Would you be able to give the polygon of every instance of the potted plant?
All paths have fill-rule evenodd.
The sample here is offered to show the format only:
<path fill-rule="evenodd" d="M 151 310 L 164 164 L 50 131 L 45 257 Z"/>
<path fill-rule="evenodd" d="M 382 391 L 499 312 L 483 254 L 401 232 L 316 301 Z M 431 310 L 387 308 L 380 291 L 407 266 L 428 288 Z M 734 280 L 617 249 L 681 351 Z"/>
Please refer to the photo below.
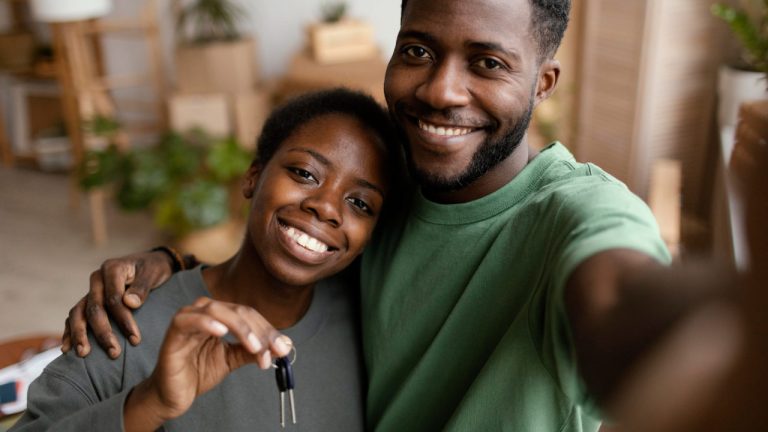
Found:
<path fill-rule="evenodd" d="M 718 118 L 721 127 L 735 126 L 739 107 L 744 101 L 760 99 L 768 99 L 768 0 L 742 0 L 739 8 L 719 3 L 712 6 L 711 10 L 714 15 L 720 18 L 727 24 L 740 43 L 742 50 L 742 54 L 738 64 L 731 66 L 722 66 L 719 73 L 719 101 Z"/>
<path fill-rule="evenodd" d="M 315 61 L 322 64 L 331 64 L 367 60 L 376 56 L 377 50 L 374 40 L 374 32 L 372 26 L 364 21 L 352 19 L 346 16 L 347 6 L 345 1 L 325 2 L 321 8 L 322 20 L 309 26 L 308 31 L 310 50 Z"/>
<path fill-rule="evenodd" d="M 179 42 L 175 54 L 177 87 L 181 92 L 196 93 L 219 92 L 234 94 L 245 91 L 251 91 L 258 78 L 255 66 L 254 42 L 252 38 L 242 36 L 237 27 L 238 22 L 246 15 L 244 10 L 231 0 L 193 0 L 177 10 L 177 21 L 176 34 Z"/>
<path fill-rule="evenodd" d="M 249 166 L 252 156 L 232 138 L 213 140 L 198 129 L 185 134 L 169 133 L 155 146 L 121 151 L 113 144 L 102 150 L 88 151 L 78 172 L 81 186 L 87 190 L 98 187 L 111 186 L 119 208 L 130 211 L 151 209 L 155 225 L 185 252 L 193 253 L 205 262 L 218 262 L 229 257 L 238 247 L 242 237 L 243 200 L 239 193 L 239 179 Z"/>

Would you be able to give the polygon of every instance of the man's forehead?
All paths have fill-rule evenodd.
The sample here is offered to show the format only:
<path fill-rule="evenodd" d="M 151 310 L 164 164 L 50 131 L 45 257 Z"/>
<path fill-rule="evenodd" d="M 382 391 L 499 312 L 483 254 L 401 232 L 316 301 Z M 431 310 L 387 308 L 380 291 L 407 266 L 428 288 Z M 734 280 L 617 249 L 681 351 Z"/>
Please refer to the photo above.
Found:
<path fill-rule="evenodd" d="M 530 27 L 530 0 L 408 0 L 402 12 L 401 21 L 401 30 L 410 31 L 425 31 L 421 27 L 428 27 L 451 33 L 459 31 L 488 35 L 485 39 L 500 41 L 513 35 L 527 35 Z"/>

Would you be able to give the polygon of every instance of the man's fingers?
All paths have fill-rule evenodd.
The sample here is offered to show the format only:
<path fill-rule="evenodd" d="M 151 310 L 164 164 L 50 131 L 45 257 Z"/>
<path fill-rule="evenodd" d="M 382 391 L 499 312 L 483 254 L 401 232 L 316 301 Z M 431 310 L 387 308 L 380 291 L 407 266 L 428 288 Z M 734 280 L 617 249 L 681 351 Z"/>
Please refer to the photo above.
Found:
<path fill-rule="evenodd" d="M 70 311 L 66 323 L 68 327 L 71 340 L 70 345 L 74 347 L 76 354 L 81 357 L 86 357 L 89 353 L 91 348 L 87 335 L 87 324 L 85 311 L 86 305 L 86 297 L 82 297 Z"/>
<path fill-rule="evenodd" d="M 104 305 L 104 295 L 102 290 L 98 289 L 92 289 L 87 296 L 85 311 L 88 322 L 99 344 L 108 354 L 113 359 L 120 355 L 120 351 L 116 338 L 113 333 Z M 91 279 L 91 287 L 98 286 L 98 281 L 101 277 L 101 271 L 92 272 Z"/>
<path fill-rule="evenodd" d="M 64 330 L 61 339 L 62 344 L 61 349 L 62 353 L 65 353 L 69 351 L 71 347 L 70 329 L 69 324 L 69 318 L 65 319 Z"/>
<path fill-rule="evenodd" d="M 129 307 L 135 309 L 141 306 L 144 302 L 150 290 L 150 286 L 157 283 L 156 279 L 150 273 L 142 261 L 137 262 L 136 275 L 133 282 L 127 289 L 123 298 L 123 302 Z"/>
<path fill-rule="evenodd" d="M 92 278 L 90 289 L 93 293 L 103 291 L 106 301 L 106 306 L 112 318 L 118 325 L 123 333 L 132 345 L 137 345 L 141 339 L 140 331 L 133 317 L 132 309 L 127 308 L 123 301 L 126 284 L 130 283 L 133 279 L 134 274 L 133 265 L 126 260 L 119 259 L 105 261 L 101 268 L 101 277 Z"/>

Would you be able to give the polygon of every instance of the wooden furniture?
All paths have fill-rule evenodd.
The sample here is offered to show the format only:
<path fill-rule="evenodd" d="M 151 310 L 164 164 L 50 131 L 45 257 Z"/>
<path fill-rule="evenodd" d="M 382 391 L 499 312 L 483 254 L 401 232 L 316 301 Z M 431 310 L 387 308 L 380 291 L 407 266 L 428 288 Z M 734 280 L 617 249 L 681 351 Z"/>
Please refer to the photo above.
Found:
<path fill-rule="evenodd" d="M 580 93 L 578 106 L 578 139 L 576 155 L 579 160 L 594 162 L 621 180 L 642 197 L 647 197 L 651 165 L 659 158 L 672 158 L 681 161 L 683 168 L 682 188 L 684 210 L 701 214 L 707 213 L 709 196 L 707 168 L 709 148 L 714 148 L 715 74 L 720 55 L 717 37 L 720 23 L 710 17 L 711 0 L 590 0 L 583 4 L 584 12 L 582 26 Z"/>
<path fill-rule="evenodd" d="M 149 130 L 160 131 L 165 128 L 166 118 L 164 106 L 165 85 L 156 12 L 157 8 L 154 0 L 146 0 L 139 18 L 126 21 L 89 20 L 52 23 L 54 48 L 57 64 L 57 74 L 60 85 L 68 133 L 72 146 L 75 164 L 82 160 L 85 151 L 102 140 L 85 132 L 82 126 L 86 121 L 97 116 L 116 118 L 123 112 L 116 104 L 112 92 L 119 89 L 144 87 L 150 89 L 156 100 L 148 106 L 139 102 L 133 105 L 140 110 L 154 109 L 157 123 L 153 125 L 143 125 L 139 128 L 143 133 Z M 147 46 L 149 70 L 148 74 L 132 75 L 108 75 L 104 67 L 104 55 L 99 41 L 106 34 L 145 38 Z M 93 191 L 89 195 L 93 239 L 96 244 L 104 244 L 107 240 L 104 191 Z M 129 146 L 131 125 L 122 125 L 120 132 L 114 136 L 113 141 L 119 147 Z"/>

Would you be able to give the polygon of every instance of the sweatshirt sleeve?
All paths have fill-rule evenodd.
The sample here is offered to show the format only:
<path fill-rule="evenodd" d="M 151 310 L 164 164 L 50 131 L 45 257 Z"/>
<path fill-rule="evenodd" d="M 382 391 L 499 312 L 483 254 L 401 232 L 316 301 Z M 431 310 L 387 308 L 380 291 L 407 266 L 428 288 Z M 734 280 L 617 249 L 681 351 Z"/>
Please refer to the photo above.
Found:
<path fill-rule="evenodd" d="M 96 349 L 85 360 L 70 352 L 59 357 L 47 366 L 43 373 L 30 385 L 27 396 L 27 410 L 11 430 L 12 432 L 42 431 L 123 431 L 123 406 L 132 387 L 122 388 L 121 359 L 113 361 Z"/>

